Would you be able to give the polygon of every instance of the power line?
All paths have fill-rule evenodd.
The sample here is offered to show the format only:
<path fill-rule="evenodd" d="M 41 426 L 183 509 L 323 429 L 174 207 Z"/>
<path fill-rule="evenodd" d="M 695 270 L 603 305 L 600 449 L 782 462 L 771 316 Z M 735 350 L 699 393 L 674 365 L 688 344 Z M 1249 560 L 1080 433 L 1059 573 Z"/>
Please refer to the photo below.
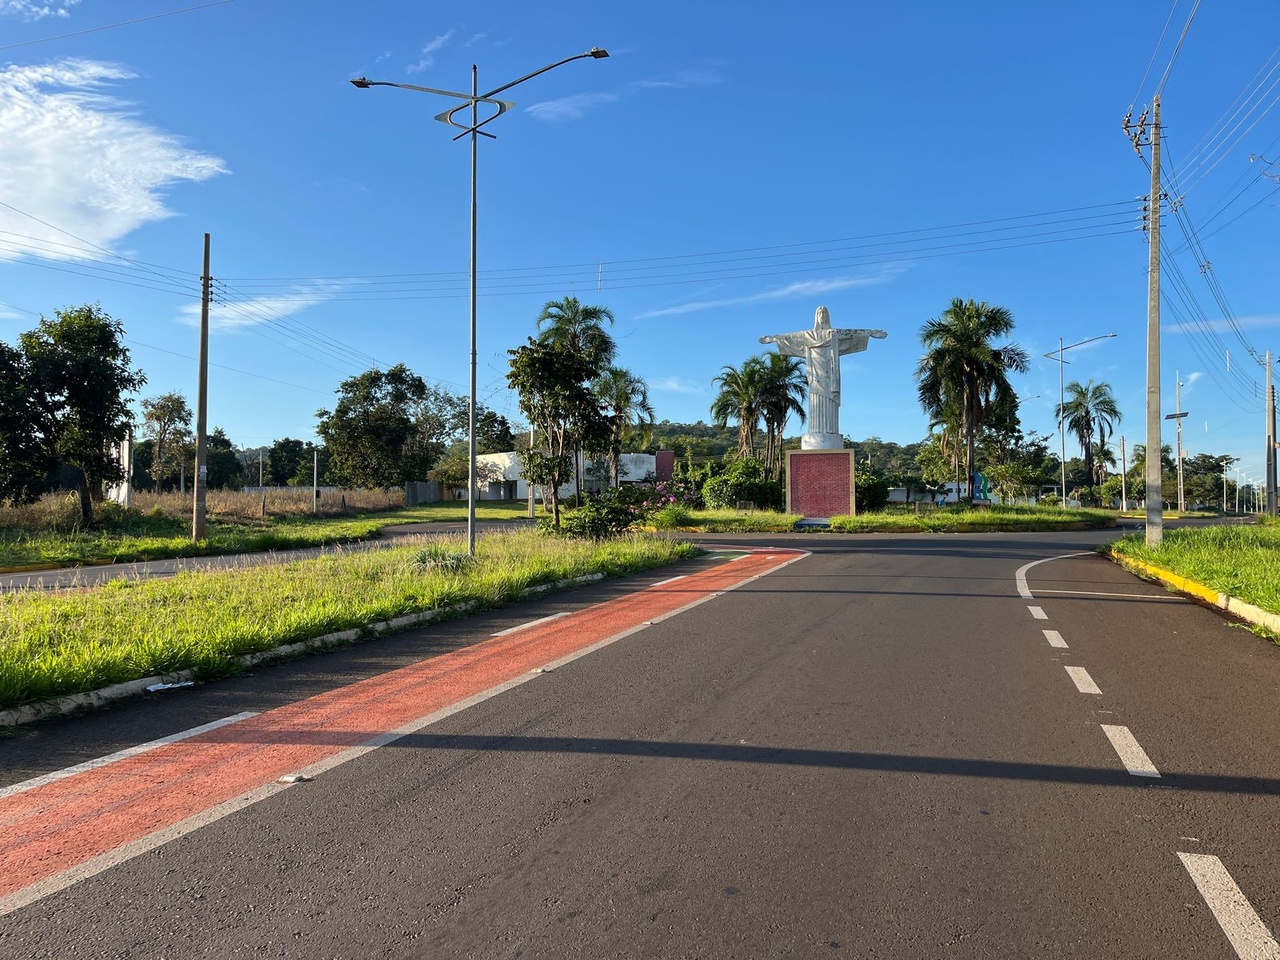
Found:
<path fill-rule="evenodd" d="M 159 14 L 100 26 L 55 36 L 19 42 L 0 46 L 0 51 L 96 33 L 104 31 L 178 15 L 232 2 L 234 0 L 212 0 L 212 2 Z"/>
<path fill-rule="evenodd" d="M 1154 94 L 1158 96 L 1162 93 L 1178 55 L 1185 41 L 1201 0 L 1196 0 L 1189 14 L 1178 41 L 1167 65 L 1163 76 Z"/>

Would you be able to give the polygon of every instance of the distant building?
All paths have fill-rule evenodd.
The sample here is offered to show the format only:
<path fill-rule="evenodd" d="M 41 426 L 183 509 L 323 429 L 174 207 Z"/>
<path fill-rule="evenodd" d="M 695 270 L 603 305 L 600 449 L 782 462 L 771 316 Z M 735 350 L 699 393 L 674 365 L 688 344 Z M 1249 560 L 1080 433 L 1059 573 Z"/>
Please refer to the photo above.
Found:
<path fill-rule="evenodd" d="M 528 499 L 528 483 L 521 477 L 522 463 L 519 452 L 477 455 L 477 463 L 493 465 L 489 472 L 492 477 L 482 484 L 478 496 L 479 500 L 513 500 Z M 619 481 L 624 484 L 671 480 L 675 455 L 670 451 L 660 451 L 655 454 L 623 454 L 620 458 Z M 595 479 L 589 475 L 597 464 L 579 455 L 579 468 L 584 478 L 583 487 L 586 493 L 598 492 L 608 487 L 610 482 Z M 559 496 L 561 500 L 575 496 L 576 490 L 576 477 L 560 487 Z M 607 460 L 601 466 L 607 468 Z"/>

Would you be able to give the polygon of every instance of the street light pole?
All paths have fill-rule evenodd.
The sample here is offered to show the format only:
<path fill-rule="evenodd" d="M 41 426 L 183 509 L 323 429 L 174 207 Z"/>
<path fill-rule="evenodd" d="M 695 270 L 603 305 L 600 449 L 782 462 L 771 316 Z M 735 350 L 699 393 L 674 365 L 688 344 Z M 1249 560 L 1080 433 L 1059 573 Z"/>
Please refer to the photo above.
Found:
<path fill-rule="evenodd" d="M 1064 508 L 1067 504 L 1066 492 L 1065 461 L 1065 435 L 1063 369 L 1065 362 L 1063 355 L 1065 351 L 1099 340 L 1118 337 L 1117 333 L 1110 333 L 1089 338 L 1063 347 L 1063 338 L 1059 337 L 1059 349 L 1043 354 L 1047 358 L 1052 358 L 1056 355 L 1058 359 L 1060 370 L 1060 392 L 1058 410 L 1058 426 L 1061 444 L 1061 501 Z"/>
<path fill-rule="evenodd" d="M 470 351 L 468 455 L 469 462 L 468 509 L 468 554 L 474 557 L 476 550 L 476 532 L 477 460 L 476 445 L 477 397 L 477 136 L 484 136 L 494 139 L 494 135 L 480 129 L 514 106 L 513 102 L 495 99 L 496 95 L 534 77 L 567 63 L 583 58 L 600 59 L 610 56 L 603 48 L 593 48 L 586 52 L 559 60 L 494 89 L 481 96 L 478 92 L 478 68 L 473 63 L 471 90 L 469 94 L 409 84 L 381 81 L 371 81 L 363 77 L 349 81 L 358 88 L 365 89 L 375 86 L 387 86 L 459 99 L 464 102 L 437 115 L 434 119 L 462 131 L 453 140 L 471 135 L 470 251 Z M 470 106 L 470 124 L 457 123 L 454 116 Z M 478 110 L 480 102 L 494 107 L 494 112 L 481 121 Z"/>

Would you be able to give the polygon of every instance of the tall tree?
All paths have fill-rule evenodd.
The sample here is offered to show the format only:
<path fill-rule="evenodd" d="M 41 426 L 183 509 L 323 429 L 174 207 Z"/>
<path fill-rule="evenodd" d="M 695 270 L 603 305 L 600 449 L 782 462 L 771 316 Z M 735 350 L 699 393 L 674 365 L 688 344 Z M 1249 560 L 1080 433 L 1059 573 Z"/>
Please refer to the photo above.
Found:
<path fill-rule="evenodd" d="M 1102 382 L 1096 384 L 1091 380 L 1083 385 L 1075 380 L 1065 386 L 1063 403 L 1057 407 L 1057 416 L 1075 436 L 1081 445 L 1085 471 L 1091 483 L 1095 477 L 1095 441 L 1104 446 L 1108 436 L 1121 418 L 1109 384 Z"/>
<path fill-rule="evenodd" d="M 222 428 L 216 428 L 207 436 L 206 464 L 208 468 L 208 476 L 207 481 L 209 489 L 232 489 L 243 485 L 245 477 L 244 467 L 235 451 L 233 444 Z"/>
<path fill-rule="evenodd" d="M 1029 357 L 1025 350 L 1013 343 L 995 347 L 992 340 L 1008 335 L 1014 327 L 1013 315 L 1007 308 L 971 299 L 954 298 L 950 306 L 937 318 L 928 320 L 921 329 L 920 337 L 926 352 L 917 366 L 918 398 L 925 412 L 935 419 L 952 410 L 959 415 L 960 433 L 964 436 L 970 502 L 974 494 L 972 478 L 975 472 L 975 440 L 978 429 L 997 410 L 1016 409 L 1016 395 L 1008 379 L 1009 372 L 1025 372 L 1029 367 Z"/>
<path fill-rule="evenodd" d="M 484 410 L 477 416 L 477 454 L 505 453 L 515 449 L 515 440 L 508 418 L 491 410 Z"/>
<path fill-rule="evenodd" d="M 96 304 L 55 311 L 54 319 L 42 318 L 37 329 L 20 335 L 20 344 L 29 361 L 34 381 L 39 384 L 50 428 L 51 453 L 77 470 L 82 523 L 87 527 L 94 523 L 93 502 L 104 497 L 104 484 L 124 479 L 124 471 L 115 453 L 132 423 L 127 396 L 145 385 L 145 374 L 131 367 L 130 353 L 123 343 L 124 327 Z"/>
<path fill-rule="evenodd" d="M 309 484 L 312 462 L 311 451 L 307 449 L 308 445 L 298 439 L 286 437 L 273 442 L 267 454 L 264 470 L 264 481 L 274 486 L 283 486 L 291 484 L 305 465 Z"/>
<path fill-rule="evenodd" d="M 806 395 L 807 382 L 799 358 L 772 352 L 764 354 L 762 369 L 762 381 L 760 412 L 765 426 L 765 475 L 772 479 L 780 479 L 783 465 L 782 453 L 785 429 L 789 417 L 794 413 L 802 423 L 806 418 L 803 401 Z"/>
<path fill-rule="evenodd" d="M 192 412 L 181 393 L 171 392 L 152 398 L 143 399 L 141 403 L 143 414 L 142 434 L 153 441 L 152 460 L 148 473 L 155 482 L 157 492 L 161 491 L 164 479 L 178 472 L 183 457 L 192 440 L 191 430 Z"/>
<path fill-rule="evenodd" d="M 561 300 L 545 303 L 537 319 L 539 330 L 538 341 L 544 345 L 557 347 L 578 354 L 596 374 L 613 363 L 616 353 L 616 344 L 604 327 L 604 322 L 614 323 L 613 313 L 607 307 L 581 304 L 576 297 L 567 296 Z"/>
<path fill-rule="evenodd" d="M 46 405 L 42 402 L 32 377 L 28 360 L 22 352 L 0 341 L 0 502 L 24 503 L 38 498 L 51 465 L 44 439 L 48 426 Z"/>
<path fill-rule="evenodd" d="M 607 444 L 608 424 L 601 411 L 597 398 L 585 384 L 593 368 L 584 355 L 530 339 L 525 346 L 509 351 L 511 358 L 507 381 L 518 393 L 521 411 L 536 428 L 538 445 L 525 454 L 522 474 L 530 484 L 548 487 L 555 529 L 560 526 L 559 488 L 574 476 L 573 452 L 575 443 L 589 450 Z"/>
<path fill-rule="evenodd" d="M 737 455 L 742 458 L 754 456 L 755 435 L 758 428 L 764 399 L 765 367 L 761 357 L 757 356 L 744 361 L 741 367 L 725 366 L 712 383 L 719 385 L 719 390 L 711 405 L 710 412 L 716 426 L 724 427 L 732 420 L 738 422 L 738 440 Z"/>
<path fill-rule="evenodd" d="M 647 433 L 654 423 L 654 411 L 649 399 L 647 384 L 643 379 L 627 369 L 609 366 L 592 383 L 592 389 L 599 401 L 603 413 L 609 423 L 608 457 L 610 466 L 611 485 L 618 488 L 620 481 L 620 459 L 624 441 L 633 434 L 641 445 L 647 442 Z"/>
<path fill-rule="evenodd" d="M 388 488 L 426 475 L 432 463 L 432 451 L 413 413 L 429 393 L 426 383 L 403 364 L 398 364 L 385 371 L 371 370 L 342 382 L 338 388 L 339 400 L 333 411 L 319 409 L 317 431 L 331 453 L 330 473 L 338 482 L 351 486 L 369 488 Z"/>

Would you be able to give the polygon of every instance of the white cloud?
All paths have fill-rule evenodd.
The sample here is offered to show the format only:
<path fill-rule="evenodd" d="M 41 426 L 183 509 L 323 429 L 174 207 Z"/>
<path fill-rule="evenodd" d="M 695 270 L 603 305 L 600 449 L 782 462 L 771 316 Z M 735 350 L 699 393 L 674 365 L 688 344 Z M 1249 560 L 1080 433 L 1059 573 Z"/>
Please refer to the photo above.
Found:
<path fill-rule="evenodd" d="M 1171 332 L 1186 333 L 1193 333 L 1205 330 L 1221 333 L 1231 333 L 1235 327 L 1242 329 L 1257 329 L 1280 328 L 1280 315 L 1258 315 L 1235 318 L 1234 327 L 1231 321 L 1224 319 L 1194 323 L 1182 323 L 1170 325 L 1163 327 Z"/>
<path fill-rule="evenodd" d="M 406 72 L 411 73 L 422 72 L 432 67 L 435 62 L 434 54 L 445 47 L 452 37 L 455 31 L 451 29 L 449 31 L 434 38 L 422 48 L 420 59 L 417 63 L 406 68 Z"/>
<path fill-rule="evenodd" d="M 834 278 L 823 280 L 800 281 L 778 288 L 746 296 L 728 299 L 694 302 L 640 314 L 637 319 L 686 314 L 710 309 L 783 300 L 815 295 L 853 287 L 877 285 L 887 282 L 900 273 L 899 269 L 890 267 L 872 276 Z"/>
<path fill-rule="evenodd" d="M 231 303 L 220 297 L 210 305 L 210 331 L 234 331 L 287 319 L 314 306 L 331 300 L 347 286 L 343 283 L 330 282 L 297 288 L 290 292 L 272 297 L 241 299 L 238 294 L 230 292 Z M 201 307 L 197 302 L 181 307 L 178 321 L 189 326 L 199 326 Z"/>
<path fill-rule="evenodd" d="M 712 85 L 724 82 L 725 78 L 720 72 L 712 67 L 684 69 L 668 75 L 636 81 L 633 85 L 638 88 L 647 89 L 685 88 L 690 87 Z"/>
<path fill-rule="evenodd" d="M 102 62 L 71 60 L 0 70 L 0 196 L 12 197 L 26 216 L 0 206 L 0 250 L 7 254 L 69 260 L 100 257 L 67 234 L 107 250 L 139 226 L 174 215 L 163 203 L 163 191 L 177 181 L 200 181 L 228 172 L 221 159 L 187 149 L 178 138 L 137 119 L 128 103 L 100 91 L 109 83 L 133 79 L 135 75 L 121 66 Z M 58 230 L 37 222 L 32 216 L 57 226 Z"/>
<path fill-rule="evenodd" d="M 482 32 L 475 34 L 466 41 L 463 45 L 468 48 L 481 41 L 487 38 L 489 34 Z"/>
<path fill-rule="evenodd" d="M 526 112 L 537 120 L 560 122 L 582 118 L 588 110 L 600 105 L 617 101 L 619 96 L 608 93 L 582 93 L 555 100 L 541 102 L 533 104 L 526 108 Z"/>
<path fill-rule="evenodd" d="M 69 9 L 79 4 L 80 0 L 57 0 L 51 3 L 38 3 L 33 0 L 0 0 L 0 16 L 19 16 L 27 20 L 38 20 L 50 17 L 59 18 L 70 18 Z"/>
<path fill-rule="evenodd" d="M 655 390 L 683 394 L 698 394 L 706 392 L 704 385 L 686 378 L 671 376 L 648 381 L 650 388 Z"/>

